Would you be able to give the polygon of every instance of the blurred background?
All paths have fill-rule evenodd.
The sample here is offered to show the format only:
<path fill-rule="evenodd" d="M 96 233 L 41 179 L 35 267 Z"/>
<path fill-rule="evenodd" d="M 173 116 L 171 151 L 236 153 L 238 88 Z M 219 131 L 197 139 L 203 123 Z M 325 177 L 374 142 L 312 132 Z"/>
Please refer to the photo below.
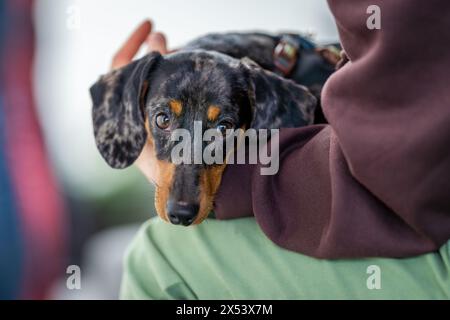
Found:
<path fill-rule="evenodd" d="M 96 150 L 91 125 L 91 107 L 88 88 L 102 74 L 107 72 L 113 55 L 134 28 L 145 18 L 152 19 L 155 31 L 162 31 L 167 35 L 170 47 L 175 48 L 198 36 L 210 32 L 241 31 L 296 31 L 312 33 L 318 43 L 337 41 L 337 32 L 325 0 L 222 0 L 218 1 L 196 0 L 131 0 L 127 1 L 111 0 L 0 0 L 0 299 L 117 299 L 120 282 L 122 255 L 141 223 L 154 215 L 153 188 L 136 169 L 114 170 L 107 166 Z M 67 281 L 71 274 L 66 272 L 69 265 L 79 266 L 81 271 L 81 289 L 67 287 Z"/>

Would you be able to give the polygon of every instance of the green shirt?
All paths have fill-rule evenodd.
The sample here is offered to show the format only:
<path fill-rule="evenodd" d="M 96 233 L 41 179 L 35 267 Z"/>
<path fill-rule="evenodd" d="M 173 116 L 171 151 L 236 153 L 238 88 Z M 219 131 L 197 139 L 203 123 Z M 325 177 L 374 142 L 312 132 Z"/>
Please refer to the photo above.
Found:
<path fill-rule="evenodd" d="M 209 219 L 200 225 L 187 228 L 168 224 L 157 218 L 153 218 L 144 224 L 129 247 L 125 260 L 121 292 L 121 298 L 126 299 L 450 299 L 450 247 L 449 242 L 438 251 L 420 256 L 406 259 L 369 258 L 352 260 L 320 260 L 282 249 L 271 242 L 262 232 L 253 218 L 246 218 L 223 221 Z"/>

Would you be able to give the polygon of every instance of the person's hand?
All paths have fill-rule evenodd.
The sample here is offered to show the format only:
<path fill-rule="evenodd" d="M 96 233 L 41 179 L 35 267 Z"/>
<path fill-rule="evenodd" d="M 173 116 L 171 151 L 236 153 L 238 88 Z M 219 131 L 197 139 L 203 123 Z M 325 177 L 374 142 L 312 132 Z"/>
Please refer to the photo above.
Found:
<path fill-rule="evenodd" d="M 143 44 L 147 45 L 147 52 L 157 51 L 165 55 L 168 51 L 166 45 L 166 40 L 165 36 L 161 33 L 157 32 L 152 33 L 152 25 L 150 21 L 146 20 L 139 25 L 122 46 L 114 56 L 111 65 L 112 69 L 116 69 L 124 66 L 131 62 L 134 57 Z"/>
<path fill-rule="evenodd" d="M 111 68 L 116 69 L 124 66 L 131 62 L 134 57 L 142 45 L 146 45 L 148 52 L 153 51 L 157 51 L 163 54 L 167 53 L 166 38 L 162 33 L 152 33 L 152 26 L 151 22 L 147 20 L 140 24 L 138 28 L 134 31 L 115 55 L 112 61 Z M 138 167 L 148 180 L 154 183 L 158 183 L 157 178 L 159 175 L 157 171 L 158 167 L 156 163 L 156 159 L 153 146 L 149 141 L 144 147 L 139 157 L 135 162 L 136 166 Z"/>

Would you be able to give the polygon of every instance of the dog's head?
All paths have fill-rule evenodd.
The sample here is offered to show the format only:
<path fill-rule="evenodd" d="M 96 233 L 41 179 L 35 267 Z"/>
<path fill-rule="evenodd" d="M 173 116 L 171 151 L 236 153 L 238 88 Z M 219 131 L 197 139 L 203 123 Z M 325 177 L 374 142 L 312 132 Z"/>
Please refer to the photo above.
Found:
<path fill-rule="evenodd" d="M 216 52 L 200 51 L 185 51 L 162 56 L 155 52 L 148 55 L 102 77 L 92 87 L 94 133 L 97 146 L 101 154 L 108 164 L 115 168 L 124 168 L 132 164 L 140 154 L 145 144 L 151 144 L 155 151 L 158 175 L 155 198 L 155 206 L 158 213 L 162 218 L 176 224 L 186 225 L 199 223 L 206 218 L 212 208 L 214 196 L 220 183 L 225 164 L 206 164 L 201 157 L 200 162 L 179 163 L 173 160 L 172 155 L 177 142 L 171 139 L 177 128 L 192 133 L 191 138 L 196 140 L 195 131 L 200 130 L 202 135 L 207 129 L 214 129 L 223 137 L 228 129 L 263 127 L 268 122 L 270 110 L 266 110 L 261 118 L 257 116 L 257 108 L 266 99 L 277 98 L 270 95 L 271 90 L 258 90 L 265 93 L 258 97 L 254 82 L 261 82 L 261 86 L 270 87 L 270 80 L 263 75 L 263 71 L 245 60 L 238 60 Z M 298 86 L 299 93 L 282 92 L 286 97 L 295 96 L 308 115 L 314 112 L 314 100 L 304 88 Z M 201 151 L 208 146 L 208 142 L 201 142 Z M 196 156 L 193 151 L 189 157 Z M 280 117 L 290 117 L 285 114 Z"/>

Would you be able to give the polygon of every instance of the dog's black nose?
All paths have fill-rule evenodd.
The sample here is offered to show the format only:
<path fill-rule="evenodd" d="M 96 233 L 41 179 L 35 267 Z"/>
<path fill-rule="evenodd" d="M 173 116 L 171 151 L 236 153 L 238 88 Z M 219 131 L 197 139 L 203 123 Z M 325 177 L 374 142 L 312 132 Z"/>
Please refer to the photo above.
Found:
<path fill-rule="evenodd" d="M 182 201 L 177 201 L 169 200 L 167 206 L 167 211 L 169 220 L 173 224 L 181 224 L 185 226 L 192 224 L 196 217 L 199 209 L 199 205 Z"/>

